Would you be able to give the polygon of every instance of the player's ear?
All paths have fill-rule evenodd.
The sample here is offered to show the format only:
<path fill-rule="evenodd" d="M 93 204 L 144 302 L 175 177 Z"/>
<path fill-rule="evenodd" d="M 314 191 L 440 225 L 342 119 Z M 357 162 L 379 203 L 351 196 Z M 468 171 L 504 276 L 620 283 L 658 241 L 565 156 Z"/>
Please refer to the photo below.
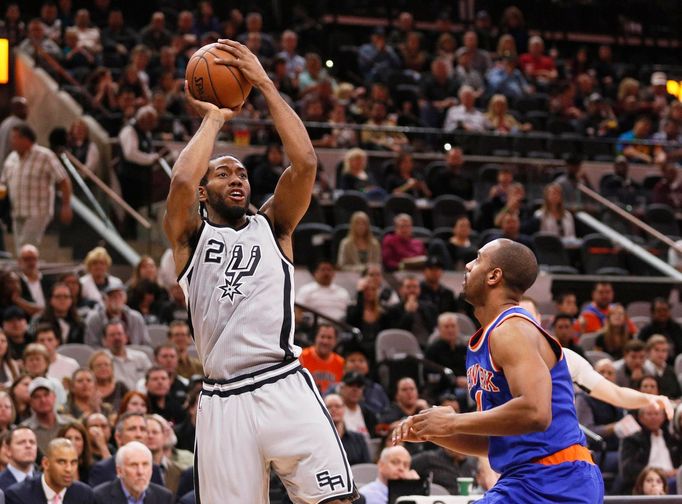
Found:
<path fill-rule="evenodd" d="M 205 202 L 207 199 L 207 195 L 206 190 L 204 186 L 199 186 L 198 189 L 198 198 L 200 202 Z"/>
<path fill-rule="evenodd" d="M 495 285 L 502 281 L 502 270 L 499 268 L 493 268 L 487 275 L 487 281 L 488 285 Z"/>

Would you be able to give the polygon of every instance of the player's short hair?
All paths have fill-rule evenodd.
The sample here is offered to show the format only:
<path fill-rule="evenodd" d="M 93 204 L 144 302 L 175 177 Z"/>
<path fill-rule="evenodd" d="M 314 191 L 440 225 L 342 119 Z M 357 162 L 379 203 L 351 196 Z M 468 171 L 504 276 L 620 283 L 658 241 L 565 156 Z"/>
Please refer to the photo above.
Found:
<path fill-rule="evenodd" d="M 517 293 L 522 294 L 532 286 L 536 279 L 538 274 L 538 265 L 537 260 L 534 254 L 529 248 L 522 244 L 508 239 L 498 239 L 499 246 L 492 249 L 490 256 L 491 267 L 502 269 L 504 284 L 508 289 Z"/>
<path fill-rule="evenodd" d="M 124 463 L 126 456 L 130 453 L 135 451 L 139 451 L 144 453 L 147 457 L 150 462 L 154 459 L 150 450 L 147 446 L 142 443 L 138 441 L 131 441 L 125 445 L 117 450 L 115 457 L 115 463 L 117 467 L 122 467 Z"/>

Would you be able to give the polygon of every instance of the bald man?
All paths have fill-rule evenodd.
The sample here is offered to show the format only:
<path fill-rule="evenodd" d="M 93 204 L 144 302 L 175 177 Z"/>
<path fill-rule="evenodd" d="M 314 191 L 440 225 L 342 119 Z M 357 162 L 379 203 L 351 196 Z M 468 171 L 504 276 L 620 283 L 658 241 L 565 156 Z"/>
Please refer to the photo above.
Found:
<path fill-rule="evenodd" d="M 603 483 L 600 472 L 592 460 L 576 416 L 570 372 L 560 344 L 543 330 L 530 312 L 518 306 L 523 294 L 536 280 L 538 267 L 535 255 L 528 247 L 510 240 L 497 239 L 480 248 L 476 259 L 466 265 L 463 289 L 466 300 L 474 306 L 474 312 L 482 327 L 470 340 L 467 356 L 467 377 L 470 394 L 477 407 L 477 412 L 458 414 L 450 407 L 433 408 L 408 418 L 394 436 L 394 442 L 428 440 L 457 452 L 475 456 L 488 456 L 492 468 L 502 476 L 497 484 L 485 494 L 480 503 L 525 502 L 552 503 L 558 493 L 574 503 L 594 503 L 603 500 Z"/>
<path fill-rule="evenodd" d="M 91 488 L 75 479 L 78 477 L 78 456 L 74 445 L 67 438 L 56 438 L 49 443 L 42 461 L 43 474 L 28 478 L 23 481 L 8 488 L 5 495 L 7 504 L 47 503 L 52 504 L 94 504 L 94 494 Z"/>
<path fill-rule="evenodd" d="M 410 469 L 411 461 L 411 457 L 408 451 L 402 446 L 396 446 L 385 448 L 381 453 L 378 463 L 378 475 L 376 480 L 364 486 L 360 490 L 360 494 L 364 496 L 367 504 L 388 504 L 388 484 L 389 480 L 407 479 L 419 479 L 419 475 L 415 471 Z"/>

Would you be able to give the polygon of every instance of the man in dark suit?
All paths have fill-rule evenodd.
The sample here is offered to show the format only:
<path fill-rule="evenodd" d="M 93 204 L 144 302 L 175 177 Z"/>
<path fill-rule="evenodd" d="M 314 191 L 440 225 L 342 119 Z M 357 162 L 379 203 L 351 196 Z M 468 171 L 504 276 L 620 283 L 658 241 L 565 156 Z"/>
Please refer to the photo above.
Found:
<path fill-rule="evenodd" d="M 9 460 L 6 469 L 0 472 L 0 490 L 4 491 L 11 486 L 33 476 L 38 472 L 35 467 L 35 463 L 37 458 L 37 441 L 34 432 L 29 428 L 25 426 L 17 426 L 11 430 L 8 436 L 4 439 L 3 448 Z"/>
<path fill-rule="evenodd" d="M 51 441 L 48 446 L 42 462 L 43 475 L 27 479 L 8 488 L 5 494 L 7 504 L 95 504 L 94 494 L 91 488 L 86 485 L 75 480 L 78 469 L 78 458 L 76 450 L 70 440 L 63 438 L 58 438 Z"/>
<path fill-rule="evenodd" d="M 147 428 L 145 416 L 138 413 L 128 412 L 120 417 L 116 425 L 114 436 L 119 449 L 132 441 L 138 441 L 144 443 L 147 438 Z M 89 483 L 92 488 L 103 483 L 110 482 L 116 479 L 116 464 L 113 456 L 96 463 L 90 470 L 89 477 Z M 155 465 L 153 466 L 152 481 L 157 484 L 163 485 L 163 481 L 159 467 Z"/>
<path fill-rule="evenodd" d="M 39 259 L 39 250 L 33 245 L 27 244 L 21 247 L 17 261 L 19 269 L 18 273 L 21 281 L 21 297 L 41 307 L 45 307 L 47 305 L 51 284 L 46 277 L 43 276 L 38 267 Z"/>
<path fill-rule="evenodd" d="M 101 484 L 95 488 L 95 504 L 127 504 L 131 502 L 149 504 L 172 504 L 174 500 L 173 494 L 162 486 L 151 483 L 152 471 L 152 453 L 145 445 L 138 441 L 131 441 L 117 451 L 115 458 L 118 478 L 110 482 Z"/>

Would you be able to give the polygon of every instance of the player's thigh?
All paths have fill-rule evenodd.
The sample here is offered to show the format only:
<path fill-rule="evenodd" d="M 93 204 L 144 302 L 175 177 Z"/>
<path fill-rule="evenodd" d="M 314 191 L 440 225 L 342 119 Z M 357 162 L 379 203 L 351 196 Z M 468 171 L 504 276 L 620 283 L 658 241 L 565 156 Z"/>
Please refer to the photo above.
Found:
<path fill-rule="evenodd" d="M 216 395 L 208 396 L 202 395 L 197 413 L 196 426 L 195 469 L 195 486 L 202 503 L 239 502 L 259 504 L 268 502 L 269 470 L 259 449 L 252 417 L 255 409 L 249 393 L 225 398 Z"/>
<path fill-rule="evenodd" d="M 325 406 L 315 388 L 310 375 L 303 371 L 259 390 L 257 398 L 258 407 L 262 414 L 258 420 L 269 424 L 260 423 L 259 436 L 262 450 L 285 485 L 294 504 L 315 503 L 336 498 L 341 501 L 354 493 L 354 483 L 344 449 Z"/>

